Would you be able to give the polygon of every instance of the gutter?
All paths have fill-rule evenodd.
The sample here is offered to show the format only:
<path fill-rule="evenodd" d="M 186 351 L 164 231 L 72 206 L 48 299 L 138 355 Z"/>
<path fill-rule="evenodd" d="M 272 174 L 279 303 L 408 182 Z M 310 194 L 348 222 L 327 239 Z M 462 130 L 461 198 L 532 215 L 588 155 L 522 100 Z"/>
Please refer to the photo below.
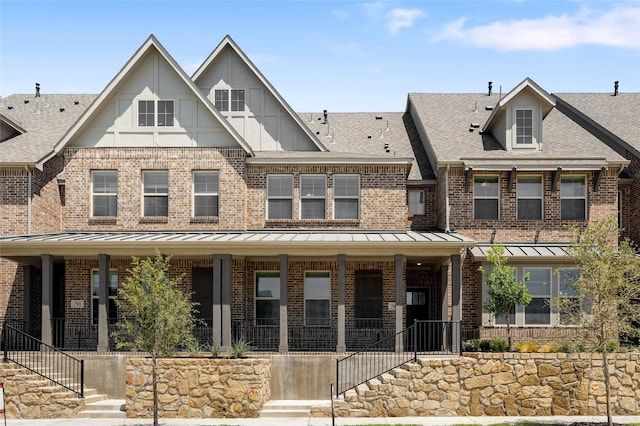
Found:
<path fill-rule="evenodd" d="M 447 164 L 445 175 L 445 231 L 447 233 L 451 231 L 450 226 L 450 211 L 449 190 L 449 181 L 448 177 L 450 168 L 450 164 Z"/>

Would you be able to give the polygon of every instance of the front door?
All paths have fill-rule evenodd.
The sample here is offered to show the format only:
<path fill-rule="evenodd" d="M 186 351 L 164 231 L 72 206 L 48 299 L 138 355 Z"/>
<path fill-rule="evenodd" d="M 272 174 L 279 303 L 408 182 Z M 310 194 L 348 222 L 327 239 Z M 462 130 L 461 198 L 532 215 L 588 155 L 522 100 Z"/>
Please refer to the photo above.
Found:
<path fill-rule="evenodd" d="M 406 295 L 406 326 L 409 327 L 414 324 L 414 320 L 425 320 L 429 319 L 429 311 L 428 306 L 429 296 L 429 289 L 423 288 L 408 288 Z"/>
<path fill-rule="evenodd" d="M 213 312 L 213 268 L 192 268 L 192 281 L 193 301 L 199 303 L 196 307 L 198 312 L 195 316 L 200 321 L 196 326 L 196 336 L 201 343 L 212 342 Z"/>

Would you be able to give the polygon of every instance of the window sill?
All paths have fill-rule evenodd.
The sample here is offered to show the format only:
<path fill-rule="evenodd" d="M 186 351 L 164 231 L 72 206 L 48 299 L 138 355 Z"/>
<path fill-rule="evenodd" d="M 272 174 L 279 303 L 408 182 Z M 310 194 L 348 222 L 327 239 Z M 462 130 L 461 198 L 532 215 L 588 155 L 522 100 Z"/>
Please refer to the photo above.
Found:
<path fill-rule="evenodd" d="M 219 223 L 219 216 L 198 216 L 194 217 L 191 217 L 190 222 L 191 223 Z"/>
<path fill-rule="evenodd" d="M 139 223 L 168 223 L 168 218 L 167 216 L 164 216 L 160 217 L 141 217 Z"/>
<path fill-rule="evenodd" d="M 335 225 L 356 225 L 360 224 L 360 219 L 267 219 L 265 223 L 266 226 L 284 225 L 293 226 L 315 226 L 324 225 L 328 226 Z"/>
<path fill-rule="evenodd" d="M 117 217 L 115 216 L 105 216 L 101 217 L 90 217 L 88 222 L 90 223 L 88 224 L 98 224 L 102 225 L 109 224 L 116 224 L 117 222 Z"/>

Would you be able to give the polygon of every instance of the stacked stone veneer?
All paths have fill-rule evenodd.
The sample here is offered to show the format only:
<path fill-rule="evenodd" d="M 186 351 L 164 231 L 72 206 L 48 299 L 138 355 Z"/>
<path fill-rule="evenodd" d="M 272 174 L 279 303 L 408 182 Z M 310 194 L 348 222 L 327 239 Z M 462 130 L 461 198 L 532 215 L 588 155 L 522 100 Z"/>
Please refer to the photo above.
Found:
<path fill-rule="evenodd" d="M 606 415 L 604 378 L 602 368 L 603 359 L 600 354 L 506 354 L 473 354 L 453 359 L 423 359 L 405 365 L 346 392 L 344 398 L 335 401 L 336 416 L 347 417 L 412 416 L 528 416 L 561 415 Z M 613 411 L 615 415 L 640 415 L 640 354 L 612 354 L 609 365 Z M 312 415 L 317 417 L 330 415 L 329 407 L 324 406 L 312 408 Z"/>
<path fill-rule="evenodd" d="M 174 358 L 158 359 L 157 378 L 159 418 L 242 418 L 257 417 L 264 403 L 270 399 L 271 364 L 269 360 L 259 359 L 248 359 Z M 126 373 L 126 404 L 127 416 L 131 418 L 148 418 L 153 416 L 152 360 L 148 358 L 133 358 L 127 360 Z"/>

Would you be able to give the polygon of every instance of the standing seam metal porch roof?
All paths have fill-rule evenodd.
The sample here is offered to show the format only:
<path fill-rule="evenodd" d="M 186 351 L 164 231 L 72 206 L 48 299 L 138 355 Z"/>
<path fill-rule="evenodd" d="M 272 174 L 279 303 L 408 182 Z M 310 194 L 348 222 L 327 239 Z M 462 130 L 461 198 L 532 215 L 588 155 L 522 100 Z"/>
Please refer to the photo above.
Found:
<path fill-rule="evenodd" d="M 569 259 L 567 249 L 570 243 L 542 243 L 538 244 L 524 243 L 500 243 L 505 249 L 505 256 L 511 261 L 564 261 Z M 479 243 L 470 249 L 471 253 L 475 261 L 485 261 L 489 250 L 494 244 L 483 243 Z"/>
<path fill-rule="evenodd" d="M 156 247 L 167 254 L 184 255 L 200 255 L 214 251 L 240 255 L 269 255 L 282 253 L 290 250 L 293 255 L 315 255 L 343 253 L 353 255 L 372 256 L 397 254 L 435 256 L 450 254 L 463 247 L 474 246 L 474 241 L 460 234 L 437 231 L 426 232 L 406 231 L 365 231 L 341 232 L 308 230 L 310 231 L 233 231 L 211 232 L 186 231 L 112 232 L 65 232 L 59 233 L 0 237 L 0 256 L 10 258 L 25 256 L 38 256 L 42 253 L 64 256 L 92 256 L 102 252 L 117 255 L 131 255 L 151 253 Z"/>

